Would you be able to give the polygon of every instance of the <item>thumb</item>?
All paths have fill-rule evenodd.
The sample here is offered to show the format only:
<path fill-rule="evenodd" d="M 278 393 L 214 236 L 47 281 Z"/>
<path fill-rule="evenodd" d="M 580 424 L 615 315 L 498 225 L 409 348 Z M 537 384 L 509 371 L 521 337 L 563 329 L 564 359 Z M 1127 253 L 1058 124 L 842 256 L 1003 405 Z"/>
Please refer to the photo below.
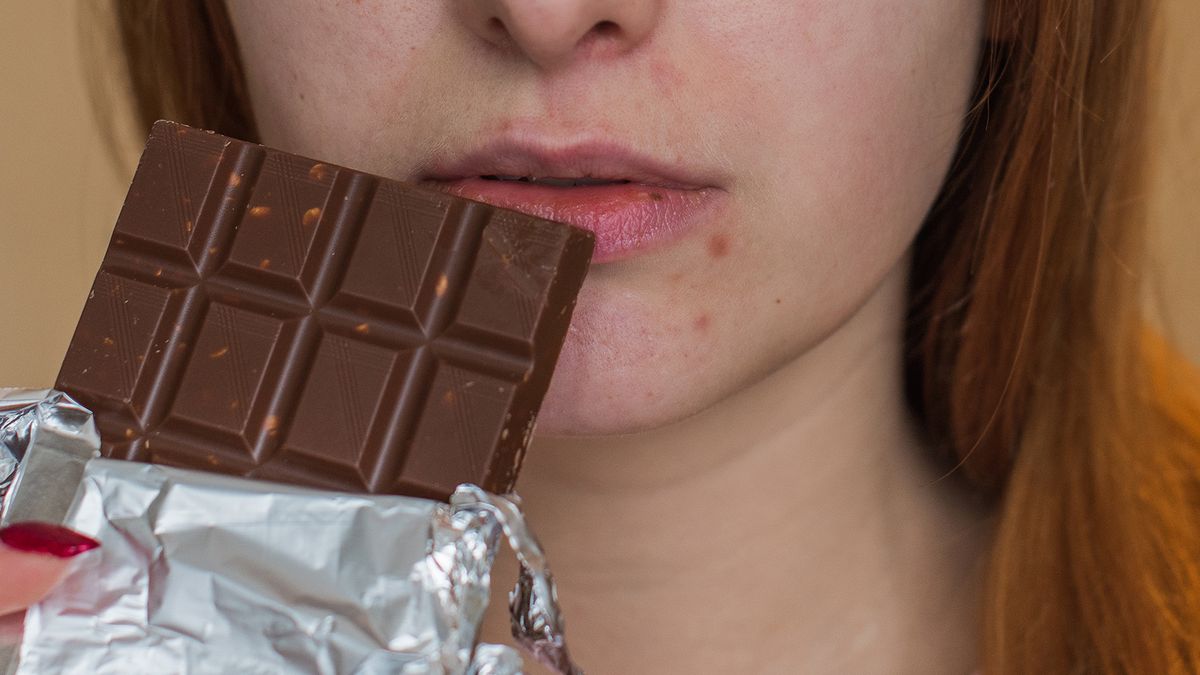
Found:
<path fill-rule="evenodd" d="M 0 570 L 3 570 L 4 582 L 0 584 L 0 616 L 23 609 L 38 601 L 56 585 L 63 576 L 72 557 L 98 547 L 99 543 L 93 539 L 58 525 L 36 522 L 24 522 L 10 525 L 0 529 Z"/>

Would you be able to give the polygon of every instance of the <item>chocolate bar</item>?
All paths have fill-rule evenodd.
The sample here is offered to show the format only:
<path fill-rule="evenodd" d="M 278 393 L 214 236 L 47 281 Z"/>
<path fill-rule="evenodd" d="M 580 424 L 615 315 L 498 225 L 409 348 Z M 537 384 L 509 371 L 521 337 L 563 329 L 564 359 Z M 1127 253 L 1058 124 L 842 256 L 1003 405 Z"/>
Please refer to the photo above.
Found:
<path fill-rule="evenodd" d="M 470 482 L 497 493 L 511 490 L 591 257 L 595 238 L 583 230 L 168 122 L 155 124 L 55 385 L 95 412 L 103 455 L 330 489 L 446 499 L 457 484 Z"/>

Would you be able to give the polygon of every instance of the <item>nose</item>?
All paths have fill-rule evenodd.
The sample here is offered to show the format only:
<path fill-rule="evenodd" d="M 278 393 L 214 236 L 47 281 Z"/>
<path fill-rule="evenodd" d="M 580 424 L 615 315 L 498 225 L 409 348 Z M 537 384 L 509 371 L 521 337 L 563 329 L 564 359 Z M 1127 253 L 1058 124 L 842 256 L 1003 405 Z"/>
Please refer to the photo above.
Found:
<path fill-rule="evenodd" d="M 515 49 L 542 69 L 551 69 L 567 63 L 583 54 L 602 55 L 625 53 L 643 42 L 652 31 L 657 18 L 662 0 L 455 0 L 460 13 L 472 31 L 488 42 L 502 48 Z"/>

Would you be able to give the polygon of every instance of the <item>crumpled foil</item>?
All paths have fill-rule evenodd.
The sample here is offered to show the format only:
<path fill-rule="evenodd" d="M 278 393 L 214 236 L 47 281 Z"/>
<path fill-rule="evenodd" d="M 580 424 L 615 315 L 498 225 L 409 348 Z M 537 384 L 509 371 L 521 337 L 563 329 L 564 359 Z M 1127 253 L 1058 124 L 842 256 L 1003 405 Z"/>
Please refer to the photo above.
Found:
<path fill-rule="evenodd" d="M 59 522 L 71 504 L 85 461 L 99 455 L 100 440 L 89 411 L 65 394 L 52 390 L 0 389 L 0 505 L 0 513 L 4 521 L 37 520 Z M 9 504 L 8 495 L 17 493 L 19 480 L 25 484 L 21 491 L 27 497 L 17 504 Z M 23 463 L 25 470 L 17 472 L 18 465 Z"/>
<path fill-rule="evenodd" d="M 76 558 L 62 584 L 27 612 L 18 655 L 6 665 L 0 654 L 0 673 L 303 673 L 516 675 L 523 669 L 519 653 L 504 645 L 477 644 L 477 631 L 489 598 L 490 571 L 502 537 L 521 560 L 521 576 L 510 598 L 514 637 L 540 661 L 564 674 L 582 673 L 567 656 L 554 586 L 540 546 L 525 525 L 516 496 L 496 496 L 472 485 L 460 486 L 448 504 L 425 499 L 330 492 L 138 463 L 95 458 L 98 440 L 89 412 L 59 392 L 0 391 L 0 485 L 6 482 L 3 469 L 19 460 L 0 519 L 8 522 L 62 510 L 63 493 L 75 496 L 57 521 L 101 541 L 102 547 Z"/>

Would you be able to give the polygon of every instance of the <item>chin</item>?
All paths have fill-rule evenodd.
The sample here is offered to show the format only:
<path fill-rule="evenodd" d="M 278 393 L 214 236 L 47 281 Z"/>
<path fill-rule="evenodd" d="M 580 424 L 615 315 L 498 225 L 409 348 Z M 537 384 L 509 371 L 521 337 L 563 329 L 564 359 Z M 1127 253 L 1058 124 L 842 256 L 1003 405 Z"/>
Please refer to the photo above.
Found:
<path fill-rule="evenodd" d="M 604 436 L 636 433 L 662 427 L 694 414 L 717 399 L 712 372 L 715 356 L 712 342 L 697 334 L 690 324 L 690 314 L 676 303 L 664 301 L 652 282 L 634 290 L 595 276 L 584 284 L 537 420 L 537 436 Z"/>
<path fill-rule="evenodd" d="M 632 434 L 656 429 L 688 416 L 691 412 L 675 406 L 652 403 L 641 405 L 613 391 L 621 387 L 605 382 L 592 382 L 589 386 L 573 382 L 559 386 L 552 384 L 546 396 L 537 419 L 535 435 L 541 437 L 588 437 Z M 567 378 L 560 378 L 557 382 L 564 382 Z"/>
<path fill-rule="evenodd" d="M 694 399 L 699 392 L 689 382 L 681 367 L 687 365 L 661 355 L 650 355 L 644 343 L 639 346 L 636 340 L 628 347 L 610 350 L 603 348 L 603 341 L 577 330 L 568 337 L 537 419 L 536 436 L 601 436 L 630 434 L 662 427 L 694 414 L 704 406 L 704 401 Z"/>

